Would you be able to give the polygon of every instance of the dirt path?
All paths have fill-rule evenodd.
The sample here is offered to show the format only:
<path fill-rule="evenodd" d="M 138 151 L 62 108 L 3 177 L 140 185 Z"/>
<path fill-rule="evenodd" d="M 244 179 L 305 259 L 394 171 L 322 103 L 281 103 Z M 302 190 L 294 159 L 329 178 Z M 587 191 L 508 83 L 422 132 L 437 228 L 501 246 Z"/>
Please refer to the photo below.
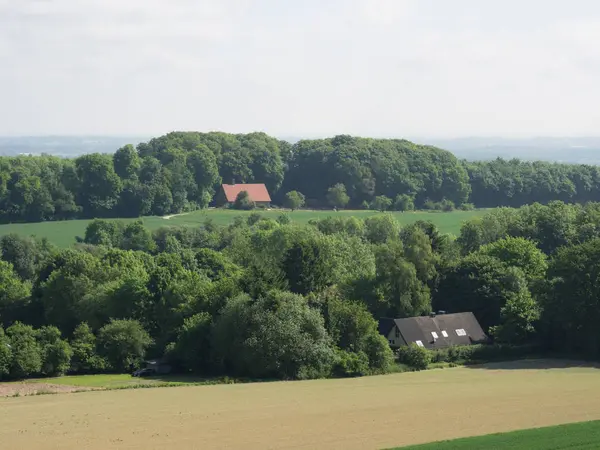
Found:
<path fill-rule="evenodd" d="M 162 219 L 168 220 L 172 218 L 177 216 L 181 216 L 189 214 L 189 213 L 186 212 L 186 213 L 173 214 L 171 215 L 162 216 Z"/>
<path fill-rule="evenodd" d="M 82 390 L 86 391 L 92 389 L 73 386 L 58 385 L 45 383 L 34 383 L 22 382 L 18 383 L 12 382 L 14 383 L 0 383 L 0 397 L 24 396 L 31 395 L 37 395 L 45 393 L 68 393 Z"/>

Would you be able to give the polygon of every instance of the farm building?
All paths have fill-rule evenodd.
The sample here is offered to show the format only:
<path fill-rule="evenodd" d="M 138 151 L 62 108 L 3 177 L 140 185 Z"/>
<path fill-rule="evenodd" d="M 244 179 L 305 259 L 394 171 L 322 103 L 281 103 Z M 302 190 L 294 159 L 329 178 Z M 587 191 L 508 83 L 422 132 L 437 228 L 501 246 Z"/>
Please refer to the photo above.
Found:
<path fill-rule="evenodd" d="M 216 205 L 220 207 L 223 206 L 227 206 L 234 203 L 239 193 L 245 191 L 248 193 L 250 200 L 254 202 L 258 206 L 269 206 L 271 199 L 265 184 L 223 184 L 216 198 Z"/>
<path fill-rule="evenodd" d="M 156 359 L 145 361 L 146 368 L 152 370 L 157 374 L 166 374 L 170 373 L 172 369 L 166 360 L 162 359 Z"/>
<path fill-rule="evenodd" d="M 451 314 L 432 314 L 428 316 L 397 319 L 385 318 L 379 319 L 379 332 L 386 337 L 391 347 L 396 348 L 414 343 L 424 348 L 433 349 L 462 345 L 468 345 L 484 342 L 488 339 L 474 315 L 470 312 Z"/>

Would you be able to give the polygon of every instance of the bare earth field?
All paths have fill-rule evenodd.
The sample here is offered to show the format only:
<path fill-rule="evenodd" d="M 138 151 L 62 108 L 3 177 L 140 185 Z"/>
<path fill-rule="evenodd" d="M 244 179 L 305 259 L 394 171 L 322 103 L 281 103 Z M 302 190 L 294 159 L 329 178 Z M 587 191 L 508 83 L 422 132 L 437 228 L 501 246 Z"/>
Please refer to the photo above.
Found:
<path fill-rule="evenodd" d="M 459 368 L 342 380 L 329 380 L 126 390 L 0 399 L 0 444 L 5 449 L 165 449 L 378 449 L 497 432 L 600 419 L 600 370 L 592 367 L 571 367 L 567 364 L 547 361 L 491 365 L 478 368 Z"/>

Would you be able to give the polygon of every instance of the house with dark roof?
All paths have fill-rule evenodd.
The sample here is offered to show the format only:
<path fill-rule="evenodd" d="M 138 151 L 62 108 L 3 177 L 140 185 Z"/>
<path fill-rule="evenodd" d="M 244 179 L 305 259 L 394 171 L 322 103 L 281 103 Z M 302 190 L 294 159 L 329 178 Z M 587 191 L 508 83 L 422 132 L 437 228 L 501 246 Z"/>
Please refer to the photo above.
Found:
<path fill-rule="evenodd" d="M 215 201 L 216 205 L 220 207 L 225 206 L 232 205 L 240 193 L 244 191 L 248 193 L 249 199 L 258 206 L 270 206 L 271 198 L 265 184 L 222 184 Z"/>
<path fill-rule="evenodd" d="M 405 318 L 401 319 L 383 318 L 379 320 L 379 331 L 388 341 L 392 348 L 414 344 L 429 349 L 436 349 L 454 346 L 461 346 L 487 342 L 488 338 L 475 317 L 471 312 L 450 314 L 433 314 L 429 316 Z"/>

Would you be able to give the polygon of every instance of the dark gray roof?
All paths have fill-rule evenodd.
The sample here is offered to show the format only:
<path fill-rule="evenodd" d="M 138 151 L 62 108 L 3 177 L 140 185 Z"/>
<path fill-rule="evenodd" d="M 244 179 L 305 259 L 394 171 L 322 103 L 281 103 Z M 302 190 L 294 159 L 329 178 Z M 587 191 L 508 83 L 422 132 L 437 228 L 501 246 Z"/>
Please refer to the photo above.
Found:
<path fill-rule="evenodd" d="M 415 317 L 400 319 L 393 319 L 394 324 L 397 326 L 404 340 L 409 344 L 419 341 L 427 348 L 433 349 L 459 345 L 469 345 L 480 342 L 484 342 L 488 339 L 472 312 L 448 314 L 432 316 Z M 381 319 L 386 320 L 385 327 L 382 327 L 382 321 L 380 319 L 379 329 L 382 334 L 387 335 L 394 326 L 387 327 L 389 319 Z M 436 339 L 432 333 L 436 333 L 437 337 Z M 444 331 L 447 336 L 444 336 Z"/>
<path fill-rule="evenodd" d="M 385 336 L 387 336 L 394 326 L 395 324 L 395 319 L 389 318 L 381 318 L 378 323 L 378 327 L 379 333 Z"/>

